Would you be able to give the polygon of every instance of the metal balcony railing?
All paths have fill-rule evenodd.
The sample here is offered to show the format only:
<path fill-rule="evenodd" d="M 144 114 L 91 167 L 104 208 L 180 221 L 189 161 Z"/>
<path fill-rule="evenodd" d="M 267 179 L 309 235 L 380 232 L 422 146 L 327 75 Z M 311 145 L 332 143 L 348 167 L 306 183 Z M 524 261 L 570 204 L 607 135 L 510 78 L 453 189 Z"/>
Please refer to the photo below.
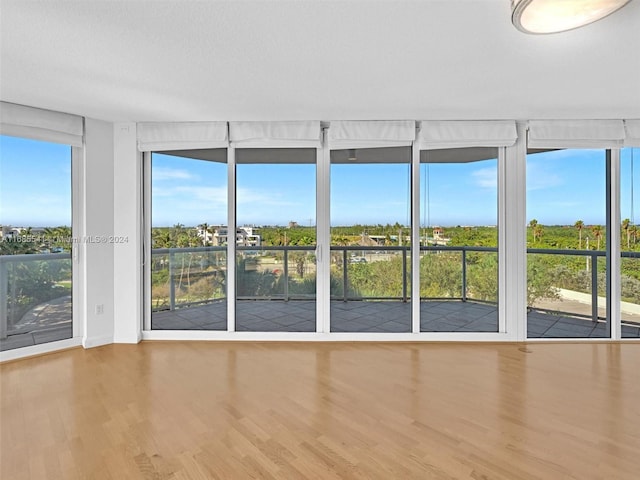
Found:
<path fill-rule="evenodd" d="M 25 278 L 19 280 L 27 284 L 29 280 L 28 275 L 42 275 L 51 262 L 65 262 L 66 269 L 58 268 L 59 272 L 58 276 L 53 272 L 48 276 L 43 284 L 47 285 L 50 290 L 55 282 L 70 280 L 71 262 L 71 253 L 47 253 L 40 254 L 0 255 L 0 338 L 5 339 L 8 333 L 14 329 L 16 318 L 10 310 L 11 306 L 16 309 L 17 297 L 20 293 L 18 283 L 21 273 L 16 271 L 16 267 L 21 264 L 28 268 L 38 262 L 42 265 L 38 272 L 21 272 Z M 23 309 L 27 310 L 37 305 L 40 301 L 35 301 L 30 304 L 24 305 Z M 55 298 L 56 291 L 51 291 L 51 298 Z"/>
<path fill-rule="evenodd" d="M 331 246 L 332 257 L 341 275 L 341 292 L 332 292 L 331 299 L 347 301 L 388 299 L 408 302 L 410 295 L 410 286 L 408 257 L 410 252 L 410 246 Z M 210 247 L 170 248 L 152 250 L 152 259 L 157 260 L 155 273 L 166 268 L 168 272 L 168 307 L 171 311 L 176 308 L 226 299 L 226 272 L 227 266 L 226 247 Z M 401 295 L 391 297 L 373 296 L 358 296 L 350 293 L 349 265 L 358 262 L 352 257 L 375 259 L 376 255 L 385 255 L 387 259 L 397 255 L 401 257 Z M 9 320 L 10 306 L 15 305 L 16 294 L 15 268 L 19 263 L 45 262 L 42 267 L 46 269 L 46 262 L 69 262 L 61 277 L 52 281 L 61 281 L 70 279 L 71 257 L 70 253 L 47 253 L 49 254 L 0 255 L 0 338 L 6 338 L 8 331 L 12 329 L 15 319 Z M 209 266 L 214 266 L 213 271 L 205 272 L 203 268 L 195 269 L 191 276 L 195 279 L 218 274 L 220 291 L 217 297 L 178 303 L 177 282 L 185 254 L 194 255 Z M 310 264 L 315 264 L 314 246 L 263 246 L 259 247 L 237 247 L 237 252 L 246 258 L 267 254 L 281 259 L 282 271 L 273 274 L 284 277 L 282 290 L 271 297 L 283 300 L 307 298 L 311 295 L 291 294 L 289 284 L 290 260 L 293 252 L 302 252 L 308 256 Z M 598 321 L 598 258 L 607 256 L 605 251 L 528 248 L 526 253 L 538 255 L 559 255 L 584 257 L 590 266 L 591 319 Z M 498 253 L 496 247 L 420 246 L 420 252 L 443 252 L 460 254 L 461 289 L 459 297 L 447 297 L 451 300 L 469 301 L 468 276 L 468 253 L 473 252 Z M 622 252 L 622 258 L 640 259 L 640 252 Z M 238 299 L 265 299 L 262 295 L 243 295 Z M 235 259 L 231 265 L 237 265 Z"/>
<path fill-rule="evenodd" d="M 410 298 L 409 258 L 410 246 L 335 246 L 330 247 L 333 265 L 337 264 L 341 275 L 341 291 L 331 293 L 331 300 L 355 301 L 364 300 L 395 300 L 407 302 Z M 400 280 L 401 284 L 401 294 L 397 296 L 359 296 L 349 292 L 349 265 L 361 261 L 371 261 L 378 253 L 388 257 L 396 255 L 401 256 L 402 271 Z M 460 296 L 445 297 L 449 299 L 462 301 L 479 300 L 469 297 L 468 272 L 468 253 L 497 253 L 498 249 L 494 247 L 454 246 L 420 246 L 420 252 L 449 253 L 460 253 Z M 528 248 L 527 254 L 578 256 L 585 257 L 589 263 L 591 275 L 591 317 L 595 322 L 598 318 L 598 257 L 606 257 L 606 251 L 546 249 Z M 168 255 L 169 281 L 169 310 L 175 309 L 178 304 L 176 298 L 176 255 L 187 253 L 200 254 L 214 252 L 218 252 L 226 256 L 226 247 L 194 247 L 188 248 L 154 249 L 152 255 Z M 237 247 L 237 252 L 245 256 L 281 255 L 282 272 L 276 272 L 287 280 L 291 269 L 290 258 L 292 252 L 305 252 L 309 255 L 315 250 L 315 246 L 263 246 L 259 247 Z M 289 281 L 284 281 L 282 290 L 268 297 L 272 299 L 289 300 L 301 298 L 289 293 Z M 262 295 L 239 295 L 238 300 L 249 300 L 266 299 Z M 622 252 L 622 258 L 640 258 L 640 252 Z M 182 302 L 179 306 L 187 306 L 210 301 Z M 219 265 L 221 271 L 226 271 L 226 260 L 224 265 Z M 441 299 L 441 297 L 424 299 Z M 219 297 L 220 301 L 226 297 Z"/>

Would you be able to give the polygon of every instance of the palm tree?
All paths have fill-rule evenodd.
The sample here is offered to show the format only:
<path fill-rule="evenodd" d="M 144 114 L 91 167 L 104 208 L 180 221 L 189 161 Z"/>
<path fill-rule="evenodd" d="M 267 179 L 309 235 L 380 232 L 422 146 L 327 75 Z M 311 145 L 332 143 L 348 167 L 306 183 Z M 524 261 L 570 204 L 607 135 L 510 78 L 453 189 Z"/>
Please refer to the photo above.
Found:
<path fill-rule="evenodd" d="M 533 230 L 534 242 L 536 238 L 539 240 L 540 240 L 544 233 L 544 229 L 542 225 L 536 224 Z"/>
<path fill-rule="evenodd" d="M 538 222 L 536 219 L 532 219 L 529 223 L 529 225 L 528 225 L 531 230 L 533 238 L 534 243 L 536 239 L 536 234 L 535 229 L 538 224 Z"/>
<path fill-rule="evenodd" d="M 171 248 L 171 236 L 169 230 L 165 228 L 153 228 L 152 231 L 153 248 Z"/>
<path fill-rule="evenodd" d="M 627 249 L 631 248 L 630 247 L 630 238 L 631 234 L 630 229 L 630 219 L 627 218 L 622 221 L 622 228 L 625 233 L 626 233 L 626 237 Z"/>
<path fill-rule="evenodd" d="M 182 235 L 184 231 L 184 225 L 180 223 L 176 223 L 170 230 L 171 240 L 173 244 L 172 246 L 174 247 L 178 246 L 179 240 Z"/>
<path fill-rule="evenodd" d="M 584 227 L 584 222 L 581 220 L 577 220 L 574 225 L 574 227 L 578 229 L 579 235 L 579 249 L 582 249 L 582 230 Z"/>
<path fill-rule="evenodd" d="M 595 225 L 591 227 L 592 232 L 597 241 L 597 250 L 600 250 L 600 246 L 602 237 L 602 227 L 599 225 Z"/>
<path fill-rule="evenodd" d="M 638 233 L 638 229 L 636 225 L 632 225 L 630 228 L 630 234 L 633 239 L 634 246 L 636 244 Z"/>
<path fill-rule="evenodd" d="M 208 235 L 210 232 L 210 227 L 207 223 L 203 223 L 199 225 L 198 224 L 198 228 L 202 233 L 202 242 L 203 246 L 207 246 L 209 244 L 208 239 Z"/>
<path fill-rule="evenodd" d="M 201 241 L 201 240 L 196 229 L 189 229 L 187 233 L 188 245 L 190 247 L 196 247 L 200 245 Z"/>
<path fill-rule="evenodd" d="M 284 246 L 288 245 L 287 244 L 287 234 L 285 229 L 281 227 L 277 227 L 275 230 L 277 240 L 276 241 L 278 242 L 277 245 Z"/>

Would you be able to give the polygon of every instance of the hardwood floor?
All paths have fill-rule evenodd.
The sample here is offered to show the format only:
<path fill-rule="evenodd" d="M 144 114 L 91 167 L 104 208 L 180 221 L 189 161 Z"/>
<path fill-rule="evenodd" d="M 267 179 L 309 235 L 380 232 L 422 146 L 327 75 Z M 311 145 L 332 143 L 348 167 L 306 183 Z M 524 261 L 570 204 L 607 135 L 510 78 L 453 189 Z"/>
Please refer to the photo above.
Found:
<path fill-rule="evenodd" d="M 76 349 L 1 365 L 1 414 L 0 477 L 4 479 L 147 479 L 345 479 L 637 479 L 640 468 L 640 344 L 523 344 L 279 343 L 144 342 L 139 345 L 112 345 L 88 350 Z"/>

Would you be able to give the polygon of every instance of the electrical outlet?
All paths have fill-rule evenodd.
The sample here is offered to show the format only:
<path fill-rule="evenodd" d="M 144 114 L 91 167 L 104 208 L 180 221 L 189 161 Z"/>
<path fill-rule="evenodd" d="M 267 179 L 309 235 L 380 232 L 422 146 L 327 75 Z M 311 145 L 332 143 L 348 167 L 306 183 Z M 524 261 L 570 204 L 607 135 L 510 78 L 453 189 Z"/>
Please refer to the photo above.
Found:
<path fill-rule="evenodd" d="M 100 315 L 104 314 L 104 305 L 102 304 L 97 304 L 95 307 L 95 313 L 96 315 Z"/>

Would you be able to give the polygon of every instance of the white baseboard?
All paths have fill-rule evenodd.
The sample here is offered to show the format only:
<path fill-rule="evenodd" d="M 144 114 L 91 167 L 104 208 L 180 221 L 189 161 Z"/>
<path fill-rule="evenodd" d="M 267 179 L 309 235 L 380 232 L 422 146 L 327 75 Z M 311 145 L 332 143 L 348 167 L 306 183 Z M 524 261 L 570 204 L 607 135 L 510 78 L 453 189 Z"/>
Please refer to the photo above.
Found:
<path fill-rule="evenodd" d="M 113 336 L 105 335 L 107 336 L 91 337 L 84 337 L 82 340 L 82 345 L 85 349 L 92 348 L 105 345 L 114 343 Z"/>
<path fill-rule="evenodd" d="M 41 344 L 14 349 L 0 352 L 0 363 L 7 361 L 15 360 L 54 352 L 83 345 L 82 344 L 82 338 L 78 337 Z"/>

